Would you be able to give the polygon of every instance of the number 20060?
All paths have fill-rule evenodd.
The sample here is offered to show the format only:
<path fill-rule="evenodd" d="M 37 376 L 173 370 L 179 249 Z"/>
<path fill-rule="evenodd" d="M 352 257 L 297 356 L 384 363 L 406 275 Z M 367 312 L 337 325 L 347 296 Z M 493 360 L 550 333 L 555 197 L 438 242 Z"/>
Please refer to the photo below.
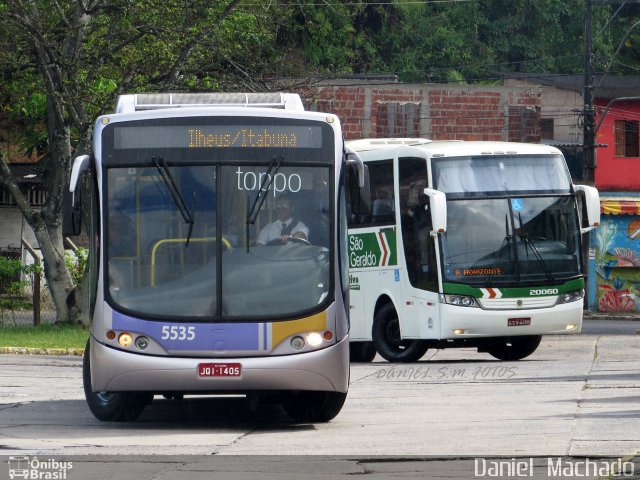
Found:
<path fill-rule="evenodd" d="M 162 337 L 160 337 L 164 340 L 185 340 L 189 341 L 194 340 L 196 336 L 195 331 L 195 327 L 193 326 L 185 327 L 187 326 L 162 326 Z"/>

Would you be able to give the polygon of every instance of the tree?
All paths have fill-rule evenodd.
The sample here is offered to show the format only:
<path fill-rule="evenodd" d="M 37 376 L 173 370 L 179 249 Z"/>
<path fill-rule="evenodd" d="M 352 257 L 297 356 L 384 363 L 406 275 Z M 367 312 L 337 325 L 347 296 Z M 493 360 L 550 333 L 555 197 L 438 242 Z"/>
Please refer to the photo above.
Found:
<path fill-rule="evenodd" d="M 0 0 L 0 107 L 22 122 L 25 135 L 24 148 L 43 155 L 48 198 L 41 211 L 32 210 L 18 188 L 0 151 L 0 183 L 11 192 L 33 230 L 43 252 L 46 278 L 61 322 L 71 319 L 66 299 L 74 284 L 64 262 L 61 228 L 62 193 L 68 179 L 72 159 L 76 154 L 89 152 L 93 118 L 111 109 L 118 93 L 142 91 L 268 91 L 272 77 L 326 74 L 394 72 L 404 81 L 449 81 L 489 79 L 498 71 L 573 73 L 582 71 L 583 0 L 487 0 L 483 2 L 342 2 L 335 0 L 260 3 L 235 0 Z M 630 30 L 617 55 L 613 54 L 640 7 L 627 5 L 616 16 L 610 6 L 597 8 L 594 27 L 602 30 L 593 43 L 604 66 L 615 60 L 611 73 L 637 69 L 640 29 Z"/>
<path fill-rule="evenodd" d="M 12 177 L 4 154 L 0 153 L 0 182 L 14 197 L 22 213 L 34 232 L 43 254 L 46 280 L 55 305 L 58 322 L 73 320 L 66 300 L 75 286 L 65 263 L 61 222 L 63 190 L 68 183 L 72 159 L 76 154 L 89 152 L 93 118 L 99 113 L 109 109 L 118 93 L 145 90 L 214 90 L 225 84 L 226 88 L 263 89 L 264 85 L 256 73 L 272 68 L 273 61 L 260 53 L 272 40 L 265 11 L 240 9 L 239 0 L 214 1 L 190 0 L 0 0 L 0 101 L 3 108 L 18 117 L 27 113 L 18 106 L 28 104 L 34 93 L 42 95 L 43 115 L 39 128 L 46 133 L 44 145 L 39 146 L 45 154 L 44 166 L 47 191 L 46 202 L 40 211 L 32 209 Z"/>
<path fill-rule="evenodd" d="M 365 8 L 365 2 L 338 2 L 330 0 L 300 0 L 290 5 L 284 4 L 273 7 L 273 17 L 278 23 L 276 40 L 278 49 L 286 60 L 281 66 L 282 70 L 277 74 L 304 77 L 310 72 L 329 74 L 340 73 L 351 73 L 361 54 L 360 48 L 365 38 L 364 34 L 356 29 L 355 23 L 358 16 Z"/>

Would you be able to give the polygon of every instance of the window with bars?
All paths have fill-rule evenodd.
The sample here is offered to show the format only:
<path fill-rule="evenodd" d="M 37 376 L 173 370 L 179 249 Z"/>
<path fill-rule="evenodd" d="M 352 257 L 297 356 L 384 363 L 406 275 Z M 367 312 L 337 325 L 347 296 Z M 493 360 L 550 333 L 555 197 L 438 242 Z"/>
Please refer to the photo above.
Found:
<path fill-rule="evenodd" d="M 419 136 L 420 132 L 420 126 L 421 104 L 416 102 L 380 102 L 377 109 L 376 124 L 376 138 L 382 138 L 386 137 L 391 138 L 411 137 Z"/>
<path fill-rule="evenodd" d="M 549 140 L 554 138 L 554 118 L 541 118 L 540 120 L 541 138 Z"/>
<path fill-rule="evenodd" d="M 614 127 L 615 133 L 615 156 L 620 157 L 640 157 L 640 122 L 636 120 L 632 121 L 628 120 L 617 120 Z"/>

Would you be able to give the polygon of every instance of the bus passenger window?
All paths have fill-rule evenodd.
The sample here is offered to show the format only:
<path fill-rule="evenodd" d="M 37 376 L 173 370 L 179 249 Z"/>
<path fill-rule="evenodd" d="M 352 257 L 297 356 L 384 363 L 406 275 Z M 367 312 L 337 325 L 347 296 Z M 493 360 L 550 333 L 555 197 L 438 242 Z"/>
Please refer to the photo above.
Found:
<path fill-rule="evenodd" d="M 363 227 L 375 225 L 386 225 L 395 223 L 395 198 L 394 185 L 393 164 L 392 160 L 375 161 L 367 163 L 369 170 L 371 201 L 371 215 L 359 216 L 350 219 L 350 227 Z"/>

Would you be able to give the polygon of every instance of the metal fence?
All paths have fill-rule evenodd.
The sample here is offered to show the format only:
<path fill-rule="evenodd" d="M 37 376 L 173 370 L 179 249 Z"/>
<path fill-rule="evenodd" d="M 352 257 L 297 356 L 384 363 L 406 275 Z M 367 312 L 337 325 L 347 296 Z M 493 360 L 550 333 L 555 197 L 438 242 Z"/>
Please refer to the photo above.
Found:
<path fill-rule="evenodd" d="M 39 298 L 34 298 L 34 291 L 38 292 L 38 288 L 34 288 L 34 281 L 33 274 L 25 278 L 27 286 L 23 288 L 19 295 L 0 295 L 0 299 L 4 300 L 0 305 L 0 327 L 5 326 L 23 326 L 36 325 L 40 323 L 54 323 L 56 319 L 55 307 L 52 300 L 47 287 L 40 277 L 41 286 L 39 289 Z M 28 309 L 27 305 L 32 305 Z"/>

